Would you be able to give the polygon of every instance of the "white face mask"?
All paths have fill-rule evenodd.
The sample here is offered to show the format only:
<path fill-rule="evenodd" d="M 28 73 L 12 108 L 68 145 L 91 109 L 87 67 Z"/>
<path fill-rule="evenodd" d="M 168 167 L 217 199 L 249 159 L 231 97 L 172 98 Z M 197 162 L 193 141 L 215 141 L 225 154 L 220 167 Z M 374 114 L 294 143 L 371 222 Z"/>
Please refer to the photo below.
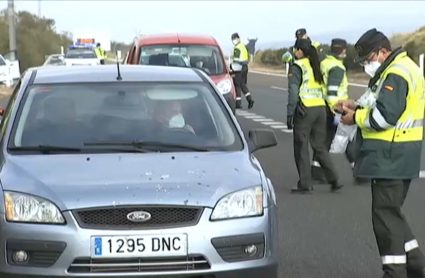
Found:
<path fill-rule="evenodd" d="M 232 43 L 235 45 L 237 45 L 239 41 L 237 40 L 232 40 Z"/>
<path fill-rule="evenodd" d="M 380 59 L 381 52 L 379 52 L 377 61 L 372 61 L 365 65 L 364 68 L 365 74 L 366 72 L 369 76 L 374 77 L 376 72 L 381 65 L 380 61 L 379 63 L 379 57 Z"/>
<path fill-rule="evenodd" d="M 169 120 L 169 127 L 172 128 L 183 128 L 185 126 L 185 122 L 184 117 L 180 114 L 178 114 L 174 116 Z"/>
<path fill-rule="evenodd" d="M 382 64 L 376 61 L 374 61 L 369 63 L 364 66 L 364 70 L 369 76 L 374 77 L 376 72 L 381 65 Z"/>

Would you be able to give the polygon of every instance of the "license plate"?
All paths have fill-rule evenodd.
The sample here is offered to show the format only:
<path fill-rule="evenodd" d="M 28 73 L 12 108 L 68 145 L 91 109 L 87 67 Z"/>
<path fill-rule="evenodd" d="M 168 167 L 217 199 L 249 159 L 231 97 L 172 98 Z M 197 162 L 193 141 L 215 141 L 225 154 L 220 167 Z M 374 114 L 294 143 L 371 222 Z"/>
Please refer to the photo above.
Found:
<path fill-rule="evenodd" d="M 91 249 L 92 257 L 100 258 L 135 257 L 153 257 L 176 256 L 187 256 L 187 234 L 174 234 L 172 235 L 164 235 L 156 236 L 158 235 L 140 236 L 113 236 L 91 237 Z"/>

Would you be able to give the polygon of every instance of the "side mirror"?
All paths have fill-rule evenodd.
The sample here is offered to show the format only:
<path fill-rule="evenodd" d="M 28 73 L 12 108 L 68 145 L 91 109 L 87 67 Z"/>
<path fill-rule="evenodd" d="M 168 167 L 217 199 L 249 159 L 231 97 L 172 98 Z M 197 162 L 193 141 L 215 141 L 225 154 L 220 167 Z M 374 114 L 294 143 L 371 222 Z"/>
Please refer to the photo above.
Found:
<path fill-rule="evenodd" d="M 273 130 L 265 129 L 252 129 L 254 130 L 250 130 L 248 136 L 251 142 L 250 150 L 253 152 L 257 150 L 272 147 L 277 145 L 277 139 L 276 135 Z"/>

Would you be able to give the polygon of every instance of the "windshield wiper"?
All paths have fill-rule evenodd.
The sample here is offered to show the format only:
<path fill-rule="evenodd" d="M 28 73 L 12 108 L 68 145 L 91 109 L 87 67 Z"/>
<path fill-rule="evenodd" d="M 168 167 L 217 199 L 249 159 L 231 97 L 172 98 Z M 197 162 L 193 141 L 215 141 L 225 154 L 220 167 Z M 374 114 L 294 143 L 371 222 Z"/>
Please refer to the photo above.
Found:
<path fill-rule="evenodd" d="M 151 152 L 153 151 L 137 148 L 100 148 L 86 148 L 70 147 L 62 146 L 42 145 L 36 146 L 28 146 L 14 147 L 10 147 L 9 150 L 14 151 L 37 151 L 46 154 L 55 152 L 56 153 L 69 153 L 90 152 L 123 152 L 142 153 Z"/>
<path fill-rule="evenodd" d="M 84 143 L 85 146 L 130 146 L 140 149 L 138 148 L 151 147 L 162 147 L 176 149 L 182 149 L 202 152 L 206 152 L 210 151 L 208 148 L 189 145 L 181 144 L 177 144 L 161 142 L 151 141 L 134 141 L 132 142 L 100 142 L 88 143 Z"/>
<path fill-rule="evenodd" d="M 24 146 L 14 147 L 10 147 L 9 150 L 14 151 L 38 151 L 42 153 L 61 152 L 81 152 L 82 150 L 81 148 L 71 147 L 58 146 L 48 145 L 38 145 L 36 146 Z"/>

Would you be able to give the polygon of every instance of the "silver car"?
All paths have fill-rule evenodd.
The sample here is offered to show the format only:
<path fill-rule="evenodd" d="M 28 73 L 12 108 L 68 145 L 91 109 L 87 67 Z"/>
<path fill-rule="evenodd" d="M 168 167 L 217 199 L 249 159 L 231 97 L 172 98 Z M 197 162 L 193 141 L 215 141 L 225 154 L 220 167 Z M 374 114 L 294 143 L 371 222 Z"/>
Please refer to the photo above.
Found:
<path fill-rule="evenodd" d="M 258 161 L 252 154 L 255 150 L 275 146 L 277 142 L 273 131 L 261 129 L 251 130 L 246 139 L 235 117 L 211 79 L 199 70 L 188 68 L 145 66 L 107 65 L 103 67 L 43 67 L 28 70 L 19 82 L 3 115 L 1 144 L 0 245 L 0 278 L 94 277 L 277 278 L 279 256 L 278 252 L 277 209 L 274 189 Z"/>

